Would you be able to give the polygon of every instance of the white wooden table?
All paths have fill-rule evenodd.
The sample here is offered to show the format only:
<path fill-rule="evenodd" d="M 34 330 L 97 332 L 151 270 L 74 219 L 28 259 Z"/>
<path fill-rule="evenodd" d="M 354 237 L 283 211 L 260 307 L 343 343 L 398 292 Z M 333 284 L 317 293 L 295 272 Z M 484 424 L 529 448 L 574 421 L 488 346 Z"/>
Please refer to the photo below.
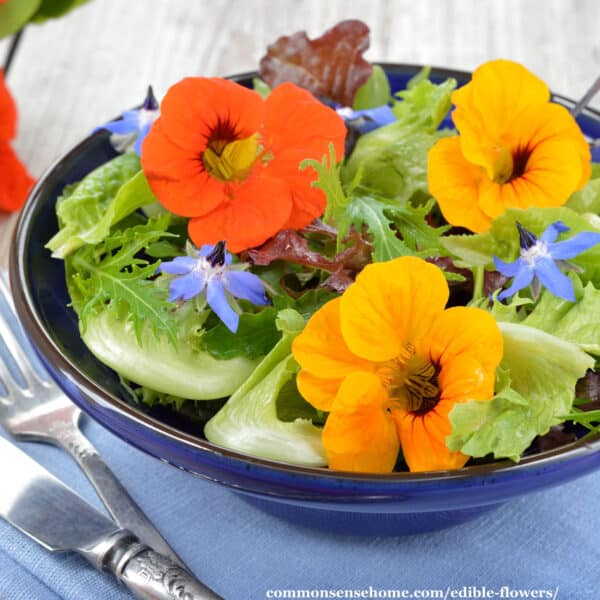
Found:
<path fill-rule="evenodd" d="M 19 131 L 16 148 L 34 176 L 39 177 L 47 167 L 96 126 L 141 101 L 150 82 L 160 98 L 171 84 L 186 75 L 222 75 L 255 69 L 267 45 L 281 35 L 304 29 L 315 37 L 341 19 L 360 18 L 371 27 L 371 48 L 367 56 L 372 60 L 429 64 L 470 70 L 486 60 L 502 57 L 520 61 L 546 81 L 554 91 L 578 98 L 600 73 L 600 2 L 594 0 L 95 0 L 62 19 L 27 28 L 7 80 L 20 109 Z M 9 240 L 17 216 L 0 215 L 0 267 L 7 263 Z M 0 60 L 9 43 L 0 41 Z"/>

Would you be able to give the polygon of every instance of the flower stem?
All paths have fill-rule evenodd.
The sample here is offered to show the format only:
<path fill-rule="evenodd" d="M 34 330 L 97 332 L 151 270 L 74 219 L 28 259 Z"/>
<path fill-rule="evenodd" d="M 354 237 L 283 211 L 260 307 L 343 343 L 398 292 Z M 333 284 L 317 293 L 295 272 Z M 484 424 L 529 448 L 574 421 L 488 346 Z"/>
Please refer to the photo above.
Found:
<path fill-rule="evenodd" d="M 24 32 L 24 27 L 17 32 L 12 36 L 9 48 L 3 65 L 4 75 L 7 76 L 12 63 L 15 56 Z"/>
<path fill-rule="evenodd" d="M 473 301 L 484 297 L 484 293 L 485 271 L 484 266 L 478 266 L 473 268 Z"/>

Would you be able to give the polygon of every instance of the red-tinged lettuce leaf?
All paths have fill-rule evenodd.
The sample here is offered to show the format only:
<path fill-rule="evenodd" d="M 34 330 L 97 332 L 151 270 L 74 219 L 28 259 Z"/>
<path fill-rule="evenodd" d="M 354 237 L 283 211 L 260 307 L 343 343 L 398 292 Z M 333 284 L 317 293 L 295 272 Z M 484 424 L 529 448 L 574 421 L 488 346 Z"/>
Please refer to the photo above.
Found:
<path fill-rule="evenodd" d="M 315 96 L 338 102 L 345 106 L 352 106 L 356 92 L 369 78 L 372 72 L 372 67 L 361 55 L 369 46 L 369 27 L 360 20 L 346 20 L 339 23 L 320 37 L 311 41 L 303 30 L 290 36 L 280 37 L 276 42 L 268 47 L 267 53 L 260 61 L 260 76 L 269 86 L 274 87 L 284 82 L 291 82 L 312 92 Z"/>
<path fill-rule="evenodd" d="M 322 270 L 333 274 L 322 284 L 340 293 L 352 283 L 357 273 L 361 271 L 371 260 L 372 246 L 357 233 L 353 232 L 345 238 L 345 242 L 352 244 L 344 250 L 337 254 L 331 259 L 317 252 L 310 249 L 308 240 L 294 230 L 283 230 L 262 246 L 248 251 L 248 255 L 254 264 L 260 266 L 267 266 L 278 260 Z M 331 234 L 326 225 L 321 229 L 311 226 L 310 233 Z"/>
<path fill-rule="evenodd" d="M 587 400 L 584 404 L 580 404 L 579 408 L 583 410 L 600 409 L 600 373 L 592 370 L 588 370 L 585 376 L 578 381 L 576 388 L 576 398 Z"/>

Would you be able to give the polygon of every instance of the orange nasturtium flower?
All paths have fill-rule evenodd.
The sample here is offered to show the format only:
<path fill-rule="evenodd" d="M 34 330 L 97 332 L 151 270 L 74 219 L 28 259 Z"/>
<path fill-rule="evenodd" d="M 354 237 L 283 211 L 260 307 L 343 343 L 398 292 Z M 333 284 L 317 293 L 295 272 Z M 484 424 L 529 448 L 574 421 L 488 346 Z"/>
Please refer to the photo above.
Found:
<path fill-rule="evenodd" d="M 316 178 L 314 170 L 299 171 L 299 163 L 307 158 L 321 160 L 330 143 L 334 144 L 337 156 L 343 156 L 346 129 L 343 120 L 333 110 L 319 102 L 308 92 L 288 82 L 276 87 L 265 100 L 256 92 L 231 81 L 217 78 L 186 78 L 169 89 L 161 106 L 161 116 L 154 124 L 142 146 L 142 165 L 151 188 L 161 203 L 173 213 L 190 218 L 188 235 L 198 246 L 226 240 L 229 250 L 236 252 L 259 245 L 284 228 L 303 228 L 323 213 L 327 201 L 324 192 L 310 185 Z"/>
<path fill-rule="evenodd" d="M 314 314 L 293 344 L 293 354 L 301 367 L 297 380 L 300 393 L 317 409 L 329 412 L 322 437 L 330 468 L 366 472 L 389 472 L 394 468 L 400 448 L 411 471 L 461 468 L 468 459 L 463 453 L 450 451 L 444 441 L 451 431 L 448 415 L 455 404 L 471 400 L 490 400 L 493 395 L 496 368 L 502 356 L 503 342 L 498 326 L 490 314 L 480 309 L 464 307 L 445 308 L 449 295 L 448 285 L 440 269 L 416 257 L 401 257 L 391 261 L 367 265 L 342 296 L 329 302 Z"/>
<path fill-rule="evenodd" d="M 474 71 L 471 82 L 453 93 L 452 98 L 455 108 L 452 117 L 460 136 L 440 139 L 428 153 L 428 186 L 448 222 L 475 232 L 487 232 L 492 221 L 509 207 L 524 208 L 531 206 L 554 207 L 563 205 L 573 192 L 584 186 L 591 172 L 589 147 L 575 120 L 564 107 L 550 102 L 550 93 L 547 85 L 520 64 L 506 60 L 496 60 L 484 64 Z"/>
<path fill-rule="evenodd" d="M 13 99 L 5 85 L 3 72 L 0 68 L 0 211 L 15 211 L 21 207 L 34 181 L 15 153 L 10 143 L 16 134 L 17 110 Z"/>

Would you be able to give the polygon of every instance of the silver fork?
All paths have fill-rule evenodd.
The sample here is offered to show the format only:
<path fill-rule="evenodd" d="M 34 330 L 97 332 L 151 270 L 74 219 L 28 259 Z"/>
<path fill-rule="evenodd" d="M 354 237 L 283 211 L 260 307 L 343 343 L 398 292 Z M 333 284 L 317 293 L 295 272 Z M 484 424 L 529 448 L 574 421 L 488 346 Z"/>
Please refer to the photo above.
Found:
<path fill-rule="evenodd" d="M 115 521 L 122 527 L 134 532 L 140 540 L 157 551 L 170 557 L 183 567 L 187 568 L 138 506 L 80 429 L 78 424 L 81 412 L 53 382 L 35 355 L 18 322 L 7 283 L 0 270 L 0 424 L 17 439 L 47 443 L 63 448 L 73 457 L 90 481 Z"/>

